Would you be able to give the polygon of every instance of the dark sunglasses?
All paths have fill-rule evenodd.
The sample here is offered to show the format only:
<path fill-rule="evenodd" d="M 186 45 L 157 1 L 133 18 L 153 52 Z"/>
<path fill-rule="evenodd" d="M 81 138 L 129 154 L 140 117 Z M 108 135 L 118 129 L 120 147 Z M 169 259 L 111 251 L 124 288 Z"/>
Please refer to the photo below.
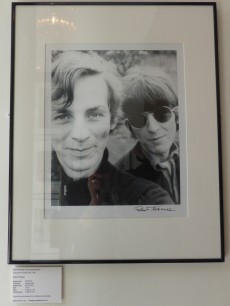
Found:
<path fill-rule="evenodd" d="M 172 109 L 166 106 L 163 106 L 158 108 L 153 112 L 146 112 L 140 113 L 130 117 L 128 120 L 132 127 L 137 128 L 143 128 L 146 124 L 148 119 L 148 115 L 151 114 L 154 118 L 154 119 L 160 123 L 164 123 L 170 120 L 172 116 L 173 112 L 177 107 L 175 107 Z"/>

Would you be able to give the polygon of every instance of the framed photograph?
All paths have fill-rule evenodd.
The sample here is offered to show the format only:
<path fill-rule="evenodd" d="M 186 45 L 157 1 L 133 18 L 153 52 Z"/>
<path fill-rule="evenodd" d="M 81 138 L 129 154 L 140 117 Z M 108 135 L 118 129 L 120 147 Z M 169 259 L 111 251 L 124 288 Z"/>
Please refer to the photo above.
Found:
<path fill-rule="evenodd" d="M 104 2 L 38 3 L 18 2 L 12 4 L 12 34 L 10 160 L 9 203 L 9 243 L 8 262 L 12 264 L 58 263 L 174 262 L 224 261 L 220 115 L 216 3 L 158 3 Z"/>

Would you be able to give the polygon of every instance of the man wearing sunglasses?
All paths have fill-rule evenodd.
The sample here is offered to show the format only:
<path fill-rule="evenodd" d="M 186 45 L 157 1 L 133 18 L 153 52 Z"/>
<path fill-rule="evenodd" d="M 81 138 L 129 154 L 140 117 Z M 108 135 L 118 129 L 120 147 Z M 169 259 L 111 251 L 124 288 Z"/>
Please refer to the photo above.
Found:
<path fill-rule="evenodd" d="M 129 172 L 133 175 L 147 179 L 157 183 L 166 190 L 178 205 L 180 202 L 180 174 L 178 136 L 179 123 L 178 116 L 178 101 L 176 88 L 169 76 L 161 70 L 157 68 L 140 68 L 136 67 L 128 70 L 124 79 L 125 91 L 126 95 L 123 104 L 123 110 L 126 117 L 125 121 L 133 137 L 137 139 L 137 143 L 131 151 L 117 163 L 118 167 Z"/>

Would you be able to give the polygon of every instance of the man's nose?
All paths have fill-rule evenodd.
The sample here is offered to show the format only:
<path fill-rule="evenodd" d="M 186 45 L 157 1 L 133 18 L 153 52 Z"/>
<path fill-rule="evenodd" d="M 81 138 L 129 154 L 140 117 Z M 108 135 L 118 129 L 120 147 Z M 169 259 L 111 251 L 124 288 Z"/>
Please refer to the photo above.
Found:
<path fill-rule="evenodd" d="M 82 116 L 77 116 L 73 121 L 71 133 L 71 137 L 72 139 L 77 141 L 82 142 L 88 139 L 90 136 L 89 130 L 87 124 Z"/>
<path fill-rule="evenodd" d="M 147 117 L 147 127 L 150 132 L 156 132 L 159 128 L 159 122 L 154 118 L 153 114 L 148 114 Z"/>

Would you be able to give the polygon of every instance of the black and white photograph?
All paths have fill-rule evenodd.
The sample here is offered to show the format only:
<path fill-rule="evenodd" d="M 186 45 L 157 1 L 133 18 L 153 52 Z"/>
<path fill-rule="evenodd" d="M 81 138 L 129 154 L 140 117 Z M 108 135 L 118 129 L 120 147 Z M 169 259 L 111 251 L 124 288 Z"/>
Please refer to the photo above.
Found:
<path fill-rule="evenodd" d="M 78 45 L 46 45 L 46 90 L 45 113 L 45 169 L 46 217 L 68 218 L 132 217 L 154 217 L 186 216 L 187 206 L 186 196 L 185 101 L 183 82 L 183 49 L 181 45 L 160 44 L 153 44 L 142 46 L 115 46 L 108 48 L 97 46 L 84 48 Z"/>

